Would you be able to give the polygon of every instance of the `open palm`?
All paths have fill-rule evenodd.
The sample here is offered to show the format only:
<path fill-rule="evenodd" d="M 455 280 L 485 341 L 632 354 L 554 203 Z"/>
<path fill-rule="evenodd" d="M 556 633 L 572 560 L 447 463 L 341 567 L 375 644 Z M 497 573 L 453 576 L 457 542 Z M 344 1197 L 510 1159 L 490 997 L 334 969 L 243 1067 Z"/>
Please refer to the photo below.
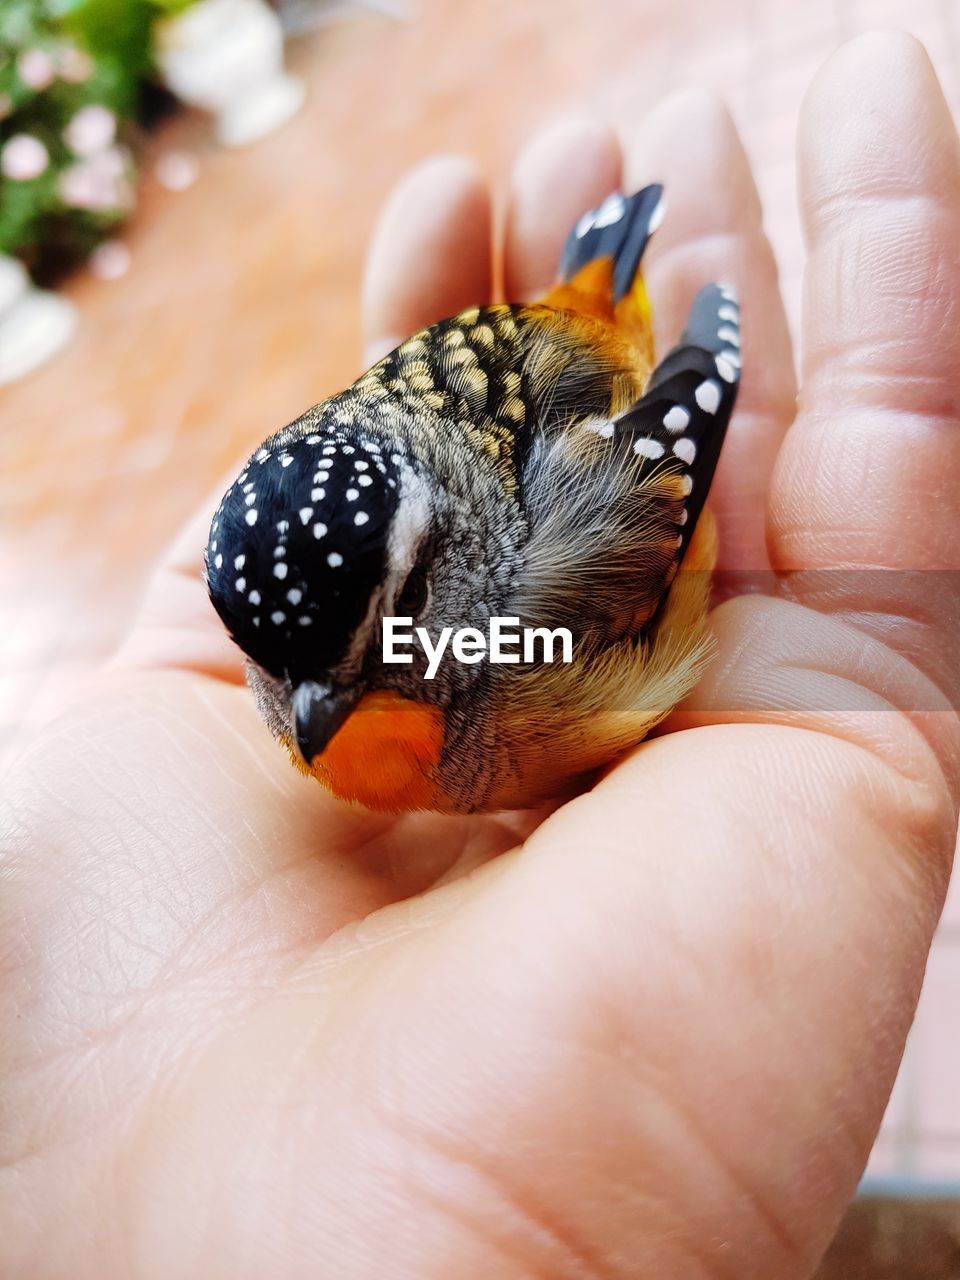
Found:
<path fill-rule="evenodd" d="M 336 1280 L 521 1277 L 798 1277 L 809 1275 L 857 1181 L 892 1084 L 944 891 L 954 839 L 959 758 L 952 579 L 960 550 L 960 259 L 960 160 L 955 132 L 926 56 L 910 39 L 890 35 L 859 39 L 827 64 L 805 102 L 799 148 L 809 252 L 799 413 L 790 344 L 750 171 L 728 116 L 710 98 L 684 96 L 660 109 L 622 154 L 606 130 L 572 123 L 539 140 L 516 169 L 502 253 L 507 298 L 532 298 L 547 285 L 568 225 L 613 187 L 664 180 L 671 207 L 646 271 L 662 345 L 676 337 L 693 293 L 705 280 L 734 280 L 743 296 L 745 384 L 714 491 L 727 600 L 713 614 L 720 653 L 702 685 L 666 728 L 592 790 L 550 815 L 384 818 L 342 806 L 294 771 L 263 729 L 199 580 L 202 518 L 161 570 L 125 652 L 26 748 L 3 783 L 0 921 L 0 1274 L 24 1280 Z M 431 320 L 492 296 L 489 194 L 467 162 L 445 158 L 417 170 L 390 204 L 372 253 L 366 302 L 371 356 Z"/>

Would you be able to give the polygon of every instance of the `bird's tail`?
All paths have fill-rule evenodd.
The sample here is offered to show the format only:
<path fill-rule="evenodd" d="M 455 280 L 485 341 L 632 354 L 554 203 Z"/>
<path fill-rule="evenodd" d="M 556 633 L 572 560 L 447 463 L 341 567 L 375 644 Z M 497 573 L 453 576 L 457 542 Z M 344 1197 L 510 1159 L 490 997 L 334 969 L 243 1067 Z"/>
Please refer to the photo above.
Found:
<path fill-rule="evenodd" d="M 583 311 L 617 321 L 644 348 L 650 344 L 650 308 L 640 269 L 640 263 L 650 237 L 660 224 L 664 210 L 663 187 L 653 184 L 628 197 L 614 191 L 597 207 L 582 216 L 569 234 L 561 255 L 557 284 L 543 300 L 547 305 Z"/>

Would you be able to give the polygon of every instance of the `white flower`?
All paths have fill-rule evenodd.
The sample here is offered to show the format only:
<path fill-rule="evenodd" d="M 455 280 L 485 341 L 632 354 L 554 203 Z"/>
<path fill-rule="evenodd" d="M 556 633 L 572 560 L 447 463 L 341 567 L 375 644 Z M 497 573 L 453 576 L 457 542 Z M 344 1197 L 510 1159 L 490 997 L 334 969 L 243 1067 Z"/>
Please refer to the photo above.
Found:
<path fill-rule="evenodd" d="M 21 54 L 17 61 L 17 74 L 23 83 L 36 91 L 41 91 L 49 86 L 55 78 L 55 67 L 52 59 L 45 51 L 38 49 L 28 49 Z"/>
<path fill-rule="evenodd" d="M 72 118 L 64 131 L 64 137 L 70 149 L 76 154 L 82 156 L 89 156 L 104 150 L 113 143 L 116 132 L 116 117 L 109 109 L 101 105 L 92 104 L 80 109 Z"/>
<path fill-rule="evenodd" d="M 45 172 L 49 163 L 49 154 L 43 143 L 33 135 L 21 133 L 10 137 L 0 152 L 0 171 L 8 178 L 19 181 L 27 181 L 37 178 Z"/>

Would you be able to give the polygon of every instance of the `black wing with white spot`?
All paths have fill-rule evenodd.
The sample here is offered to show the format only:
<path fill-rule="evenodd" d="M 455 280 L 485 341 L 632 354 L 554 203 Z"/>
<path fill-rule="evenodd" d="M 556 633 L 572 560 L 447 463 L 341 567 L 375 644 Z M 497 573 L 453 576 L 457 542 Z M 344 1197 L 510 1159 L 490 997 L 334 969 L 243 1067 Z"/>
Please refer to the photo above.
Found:
<path fill-rule="evenodd" d="M 635 454 L 660 467 L 668 459 L 682 472 L 685 497 L 678 552 L 682 559 L 707 498 L 737 394 L 740 372 L 739 306 L 733 290 L 713 284 L 702 289 L 693 303 L 686 329 L 678 345 L 658 365 L 641 400 L 616 420 L 616 434 L 629 433 Z"/>

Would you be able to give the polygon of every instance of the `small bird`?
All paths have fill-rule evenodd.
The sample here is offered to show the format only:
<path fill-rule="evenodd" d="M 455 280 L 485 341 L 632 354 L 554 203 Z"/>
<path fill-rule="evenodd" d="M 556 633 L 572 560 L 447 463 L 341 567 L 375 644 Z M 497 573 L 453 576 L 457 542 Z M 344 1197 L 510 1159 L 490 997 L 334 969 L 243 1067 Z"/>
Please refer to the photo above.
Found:
<path fill-rule="evenodd" d="M 696 683 L 712 650 L 706 619 L 717 538 L 705 503 L 736 396 L 740 372 L 739 308 L 734 290 L 710 283 L 696 296 L 681 341 L 655 366 L 649 303 L 639 268 L 648 239 L 663 218 L 663 188 L 654 184 L 630 196 L 614 193 L 576 223 L 563 249 L 556 285 L 536 305 L 477 305 L 413 335 L 347 388 L 266 439 L 228 489 L 214 517 L 205 556 L 206 583 L 215 609 L 247 659 L 248 678 L 263 718 L 297 765 L 342 798 L 379 810 L 489 811 L 527 807 L 570 793 L 644 737 Z M 492 618 L 519 620 L 521 627 L 569 630 L 573 661 L 460 661 L 446 652 L 433 678 L 415 645 L 405 663 L 384 662 L 383 618 L 403 618 L 435 637 L 445 627 L 487 630 Z"/>

